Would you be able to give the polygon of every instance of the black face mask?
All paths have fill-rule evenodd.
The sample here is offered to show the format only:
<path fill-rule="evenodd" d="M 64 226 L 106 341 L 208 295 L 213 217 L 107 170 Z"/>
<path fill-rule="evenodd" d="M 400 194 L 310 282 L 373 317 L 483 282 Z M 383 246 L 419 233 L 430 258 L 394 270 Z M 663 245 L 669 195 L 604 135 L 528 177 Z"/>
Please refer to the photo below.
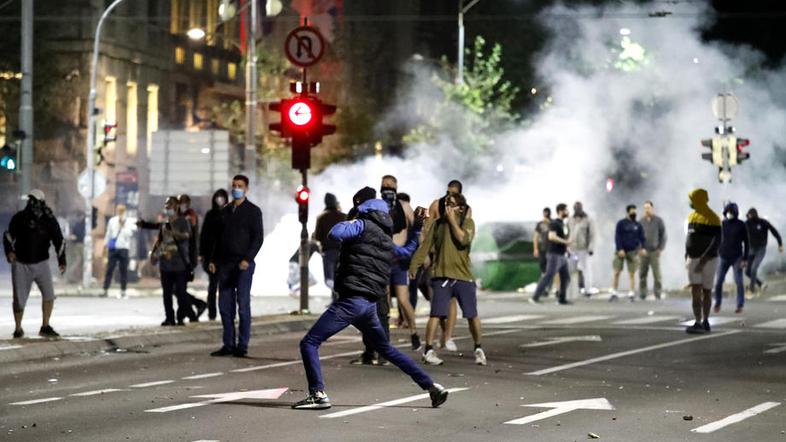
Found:
<path fill-rule="evenodd" d="M 396 204 L 397 198 L 397 191 L 395 188 L 387 187 L 381 187 L 380 192 L 382 199 L 387 202 L 390 207 Z"/>
<path fill-rule="evenodd" d="M 46 207 L 45 203 L 36 199 L 32 198 L 29 201 L 28 206 L 33 214 L 36 218 L 40 218 L 44 215 Z"/>
<path fill-rule="evenodd" d="M 632 213 L 634 214 L 629 214 L 628 216 L 631 221 L 636 221 L 637 215 L 638 214 Z"/>

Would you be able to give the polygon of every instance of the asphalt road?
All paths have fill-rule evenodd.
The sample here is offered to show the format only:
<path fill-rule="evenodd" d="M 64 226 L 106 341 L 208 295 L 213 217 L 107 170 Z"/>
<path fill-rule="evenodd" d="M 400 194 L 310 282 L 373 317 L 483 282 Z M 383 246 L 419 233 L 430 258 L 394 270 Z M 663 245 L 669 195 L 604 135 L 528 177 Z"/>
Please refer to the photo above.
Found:
<path fill-rule="evenodd" d="M 66 357 L 56 360 L 6 364 L 0 371 L 0 436 L 8 441 L 83 441 L 136 440 L 143 441 L 384 440 L 452 441 L 503 440 L 574 441 L 595 438 L 618 441 L 727 440 L 786 441 L 786 295 L 750 301 L 744 316 L 724 310 L 709 335 L 687 335 L 679 323 L 689 318 L 690 306 L 686 299 L 611 304 L 602 300 L 580 301 L 574 306 L 528 305 L 521 295 L 485 295 L 479 309 L 485 321 L 483 343 L 490 364 L 485 367 L 473 365 L 471 342 L 463 325 L 457 332 L 460 353 L 439 352 L 446 364 L 426 369 L 437 381 L 455 390 L 442 408 L 431 409 L 421 390 L 393 366 L 373 367 L 349 365 L 354 353 L 360 351 L 359 335 L 351 328 L 322 347 L 323 369 L 333 409 L 324 411 L 294 411 L 288 406 L 305 395 L 305 379 L 298 352 L 299 333 L 253 339 L 249 359 L 213 358 L 206 355 L 217 346 L 213 342 L 150 349 L 145 353 L 120 352 Z M 396 340 L 411 356 L 405 334 L 395 333 Z"/>

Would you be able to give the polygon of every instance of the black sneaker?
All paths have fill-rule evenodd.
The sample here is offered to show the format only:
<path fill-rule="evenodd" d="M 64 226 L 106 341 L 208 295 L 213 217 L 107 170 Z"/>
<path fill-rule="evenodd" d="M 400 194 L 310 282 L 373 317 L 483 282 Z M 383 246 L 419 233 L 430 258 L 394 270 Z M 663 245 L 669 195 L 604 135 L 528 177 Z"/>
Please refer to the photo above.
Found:
<path fill-rule="evenodd" d="M 311 394 L 307 397 L 301 401 L 297 402 L 290 407 L 293 409 L 302 409 L 317 410 L 330 409 L 332 406 L 329 399 L 327 395 L 321 392 L 321 395 L 315 394 Z"/>
<path fill-rule="evenodd" d="M 48 326 L 42 326 L 39 332 L 39 335 L 43 337 L 52 338 L 59 338 L 60 336 L 51 326 L 47 325 Z"/>
<path fill-rule="evenodd" d="M 13 332 L 13 338 L 16 339 L 22 338 L 24 336 L 24 332 L 22 329 L 18 329 Z"/>
<path fill-rule="evenodd" d="M 560 300 L 556 303 L 559 305 L 573 305 L 573 302 L 566 300 Z"/>
<path fill-rule="evenodd" d="M 706 332 L 710 332 L 711 330 L 710 324 L 709 324 L 708 320 L 704 320 L 702 323 L 702 327 Z"/>
<path fill-rule="evenodd" d="M 429 393 L 431 400 L 433 408 L 436 408 L 445 403 L 448 397 L 448 390 L 441 385 L 435 383 L 429 389 Z"/>
<path fill-rule="evenodd" d="M 694 324 L 686 328 L 686 333 L 691 334 L 704 334 L 706 331 L 701 324 L 697 321 Z"/>
<path fill-rule="evenodd" d="M 246 357 L 248 352 L 244 349 L 236 348 L 233 353 L 234 358 L 235 357 L 242 358 Z"/>
<path fill-rule="evenodd" d="M 233 355 L 235 351 L 231 348 L 224 346 L 223 345 L 220 349 L 211 353 L 210 356 L 218 357 L 229 356 Z"/>
<path fill-rule="evenodd" d="M 196 319 L 197 322 L 201 316 L 207 309 L 207 303 L 202 303 L 197 306 Z"/>
<path fill-rule="evenodd" d="M 411 341 L 412 351 L 417 352 L 421 350 L 422 346 L 419 336 L 420 335 L 414 334 L 412 335 L 411 336 Z"/>
<path fill-rule="evenodd" d="M 174 326 L 176 325 L 174 321 L 170 320 L 166 320 L 161 323 L 161 326 L 166 327 L 170 326 Z"/>

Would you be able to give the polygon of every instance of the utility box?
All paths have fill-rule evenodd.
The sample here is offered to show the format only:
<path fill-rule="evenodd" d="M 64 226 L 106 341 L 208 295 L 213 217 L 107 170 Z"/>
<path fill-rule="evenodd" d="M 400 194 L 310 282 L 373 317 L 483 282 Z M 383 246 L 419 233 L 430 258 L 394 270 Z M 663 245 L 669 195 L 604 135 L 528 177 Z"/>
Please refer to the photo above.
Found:
<path fill-rule="evenodd" d="M 165 130 L 152 133 L 152 149 L 149 161 L 149 195 L 160 196 L 174 195 L 186 193 L 192 196 L 211 196 L 216 189 L 228 186 L 230 178 L 230 153 L 231 145 L 228 131 L 212 130 L 194 131 Z"/>

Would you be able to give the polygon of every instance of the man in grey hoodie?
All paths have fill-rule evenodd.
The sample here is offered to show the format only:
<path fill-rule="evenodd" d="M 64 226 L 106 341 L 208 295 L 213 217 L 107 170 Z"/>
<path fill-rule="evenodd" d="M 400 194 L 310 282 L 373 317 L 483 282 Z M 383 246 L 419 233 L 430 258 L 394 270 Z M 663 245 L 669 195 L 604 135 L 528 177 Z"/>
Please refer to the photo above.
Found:
<path fill-rule="evenodd" d="M 644 230 L 645 244 L 640 258 L 639 279 L 640 277 L 639 295 L 642 300 L 646 298 L 647 294 L 647 279 L 649 269 L 652 269 L 654 284 L 654 294 L 656 299 L 661 299 L 662 283 L 660 264 L 660 256 L 665 247 L 667 238 L 664 222 L 660 217 L 654 214 L 654 206 L 651 200 L 644 203 L 644 216 L 640 222 Z"/>
<path fill-rule="evenodd" d="M 589 264 L 589 258 L 594 254 L 595 226 L 591 219 L 584 210 L 581 202 L 575 202 L 574 207 L 574 215 L 569 219 L 570 240 L 572 244 L 571 251 L 574 258 L 577 262 L 578 278 L 580 293 L 589 297 L 593 290 L 591 268 Z"/>

